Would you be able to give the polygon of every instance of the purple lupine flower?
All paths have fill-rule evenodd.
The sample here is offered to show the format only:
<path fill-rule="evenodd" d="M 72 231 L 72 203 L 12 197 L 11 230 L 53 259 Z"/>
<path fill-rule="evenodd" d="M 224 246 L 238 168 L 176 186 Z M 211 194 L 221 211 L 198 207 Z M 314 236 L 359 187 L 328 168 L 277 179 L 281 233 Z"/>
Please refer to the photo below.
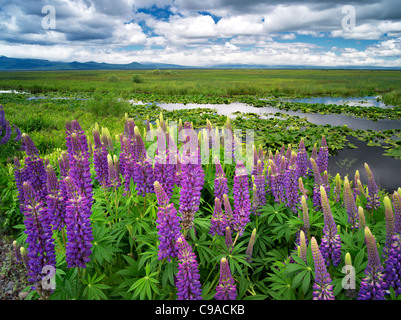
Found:
<path fill-rule="evenodd" d="M 394 191 L 392 198 L 392 200 L 394 208 L 394 224 L 395 222 L 394 232 L 398 234 L 399 233 L 401 233 L 401 192 Z M 400 191 L 401 191 L 400 187 L 399 190 Z"/>
<path fill-rule="evenodd" d="M 162 148 L 158 148 L 154 163 L 154 179 L 160 183 L 167 194 L 170 198 L 172 196 L 174 187 L 175 171 L 175 165 L 172 160 L 171 157 L 175 156 L 175 152 L 171 153 L 164 150 L 164 153 Z M 174 147 L 174 142 L 169 134 L 169 150 L 170 152 L 170 147 Z"/>
<path fill-rule="evenodd" d="M 23 183 L 25 179 L 24 172 L 24 170 L 20 168 L 22 166 L 21 165 L 18 158 L 14 156 L 14 170 L 15 182 L 17 187 L 18 193 L 18 197 L 20 205 L 20 212 L 23 212 L 24 198 L 23 187 Z"/>
<path fill-rule="evenodd" d="M 70 177 L 66 177 L 64 180 L 66 185 L 68 198 L 66 205 L 66 213 L 65 217 L 66 231 L 68 241 L 66 245 L 66 260 L 68 268 L 78 267 L 85 268 L 90 259 L 93 238 L 90 218 L 91 212 L 88 204 L 86 195 L 80 192 L 79 186 L 76 185 L 75 180 Z"/>
<path fill-rule="evenodd" d="M 169 198 L 161 184 L 157 180 L 154 184 L 155 191 L 158 202 L 158 210 L 156 223 L 157 223 L 158 234 L 160 243 L 158 249 L 158 259 L 160 260 L 166 258 L 170 262 L 170 258 L 178 257 L 178 249 L 175 244 L 178 237 L 181 233 L 180 224 L 180 219 L 175 208 L 173 203 L 169 204 Z"/>
<path fill-rule="evenodd" d="M 365 227 L 365 241 L 367 246 L 368 258 L 368 262 L 367 266 L 365 270 L 366 277 L 362 279 L 358 296 L 358 300 L 385 300 L 384 296 L 385 292 L 386 283 L 384 281 L 384 269 L 380 261 L 375 238 L 368 227 Z"/>
<path fill-rule="evenodd" d="M 136 161 L 134 159 L 133 168 L 133 175 L 132 177 L 139 195 L 145 197 L 147 193 L 154 193 L 154 187 L 153 185 L 155 181 L 153 168 L 152 161 L 147 155 L 143 140 L 141 135 L 137 126 L 136 125 L 134 129 L 135 135 L 135 144 L 133 150 L 133 157 Z"/>
<path fill-rule="evenodd" d="M 23 184 L 25 204 L 24 205 L 24 223 L 26 228 L 25 232 L 27 236 L 26 242 L 28 243 L 28 255 L 29 259 L 28 264 L 28 273 L 29 281 L 33 282 L 40 286 L 42 277 L 42 270 L 46 265 L 55 267 L 56 263 L 54 241 L 51 226 L 51 220 L 47 212 L 44 202 L 40 200 L 40 197 L 35 196 L 35 191 L 29 182 L 24 182 Z"/>
<path fill-rule="evenodd" d="M 317 151 L 317 144 L 315 143 L 312 149 L 311 155 L 309 159 L 308 166 L 308 174 L 309 176 L 314 175 L 314 172 L 312 164 L 310 160 L 311 158 L 315 160 L 316 161 L 318 156 Z"/>
<path fill-rule="evenodd" d="M 94 144 L 93 161 L 94 167 L 96 174 L 96 180 L 98 180 L 101 186 L 104 188 L 109 185 L 108 170 L 108 154 L 107 147 L 101 140 L 99 131 L 95 128 L 93 130 Z"/>
<path fill-rule="evenodd" d="M 60 177 L 63 178 L 64 178 L 69 175 L 70 166 L 69 165 L 68 153 L 64 151 L 62 151 L 58 160 L 60 171 Z"/>
<path fill-rule="evenodd" d="M 47 202 L 48 209 L 48 213 L 52 220 L 53 230 L 60 230 L 64 227 L 65 223 L 66 205 L 64 197 L 60 188 L 60 184 L 57 177 L 53 166 L 50 165 L 46 167 L 47 175 L 47 185 L 48 193 L 46 198 Z"/>
<path fill-rule="evenodd" d="M 108 186 L 115 188 L 117 188 L 121 185 L 120 176 L 119 161 L 116 155 L 113 156 L 113 159 L 110 154 L 107 155 L 108 169 Z"/>
<path fill-rule="evenodd" d="M 282 175 L 277 169 L 276 163 L 270 160 L 270 166 L 271 170 L 270 177 L 270 186 L 272 194 L 274 197 L 275 202 L 279 203 L 285 201 L 285 190 L 282 181 Z"/>
<path fill-rule="evenodd" d="M 249 184 L 246 169 L 243 162 L 239 161 L 236 166 L 233 186 L 234 206 L 233 222 L 235 231 L 239 232 L 240 235 L 242 235 L 246 225 L 249 221 L 251 206 L 249 190 Z"/>
<path fill-rule="evenodd" d="M 7 119 L 5 129 L 5 134 L 0 140 L 0 145 L 2 145 L 6 144 L 9 140 L 11 136 L 12 132 L 12 128 Z"/>
<path fill-rule="evenodd" d="M 333 287 L 331 278 L 327 270 L 324 259 L 314 236 L 311 239 L 311 244 L 312 254 L 314 262 L 315 268 L 315 277 L 313 287 L 313 300 L 334 300 Z"/>
<path fill-rule="evenodd" d="M 255 242 L 256 232 L 256 228 L 254 228 L 251 235 L 246 252 L 246 256 L 245 260 L 250 263 L 252 262 L 252 255 L 253 249 Z"/>
<path fill-rule="evenodd" d="M 220 201 L 223 201 L 223 196 L 224 194 L 228 194 L 227 178 L 225 176 L 224 170 L 223 170 L 221 165 L 217 157 L 215 157 L 215 168 L 216 170 L 214 182 L 214 195 L 215 197 L 220 199 Z"/>
<path fill-rule="evenodd" d="M 227 225 L 225 232 L 225 244 L 226 246 L 230 251 L 231 252 L 233 244 L 233 241 L 230 227 L 228 226 Z"/>
<path fill-rule="evenodd" d="M 228 197 L 225 193 L 223 196 L 224 210 L 224 212 L 227 223 L 230 228 L 230 229 L 234 229 L 234 214 Z"/>
<path fill-rule="evenodd" d="M 369 166 L 365 162 L 364 166 L 367 174 L 368 180 L 368 188 L 367 201 L 366 208 L 368 209 L 372 209 L 376 210 L 380 205 L 380 201 L 379 197 L 378 192 L 379 191 L 377 186 L 373 175 L 371 170 Z"/>
<path fill-rule="evenodd" d="M 129 139 L 123 135 L 121 135 L 121 141 L 120 164 L 120 170 L 123 172 L 125 188 L 124 189 L 124 195 L 130 192 L 130 184 L 134 174 L 134 166 L 135 162 L 134 158 L 133 149 L 132 145 Z"/>
<path fill-rule="evenodd" d="M 305 236 L 305 234 L 301 229 L 300 234 L 300 239 L 299 252 L 299 256 L 306 264 L 307 260 L 307 240 Z"/>
<path fill-rule="evenodd" d="M 357 227 L 357 212 L 358 210 L 355 203 L 354 195 L 351 189 L 348 178 L 344 176 L 344 186 L 343 199 L 346 210 L 348 217 L 348 223 L 350 223 L 352 229 Z"/>
<path fill-rule="evenodd" d="M 394 234 L 395 224 L 395 220 L 394 213 L 393 211 L 391 202 L 388 196 L 385 196 L 383 200 L 384 205 L 385 209 L 386 232 L 386 241 L 383 250 L 383 256 L 387 256 L 388 251 L 391 246 L 392 240 L 392 238 L 395 233 Z"/>
<path fill-rule="evenodd" d="M 295 164 L 290 164 L 287 168 L 284 173 L 284 177 L 283 182 L 285 190 L 286 198 L 286 206 L 290 208 L 291 208 L 294 213 L 297 212 L 298 196 L 298 178 L 296 169 Z M 293 152 L 292 158 L 293 160 L 297 156 Z"/>
<path fill-rule="evenodd" d="M 331 187 L 329 182 L 328 179 L 328 172 L 326 171 L 324 171 L 322 175 L 322 183 L 325 189 L 327 194 L 330 194 Z"/>
<path fill-rule="evenodd" d="M 387 258 L 385 262 L 384 283 L 385 283 L 384 288 L 388 294 L 391 286 L 393 288 L 396 296 L 401 295 L 401 234 L 394 234 L 391 239 L 391 245 L 387 249 Z"/>
<path fill-rule="evenodd" d="M 252 199 L 251 212 L 255 215 L 259 215 L 258 210 L 260 207 L 260 203 L 258 194 L 256 184 L 253 184 L 252 193 Z M 255 180 L 254 176 L 252 176 L 252 180 L 254 181 Z"/>
<path fill-rule="evenodd" d="M 323 182 L 321 174 L 318 169 L 316 161 L 312 158 L 310 158 L 310 160 L 314 176 L 313 199 L 312 197 L 314 207 L 317 209 L 321 209 L 321 202 L 320 187 L 323 186 Z"/>
<path fill-rule="evenodd" d="M 22 136 L 26 154 L 25 162 L 24 175 L 24 181 L 29 181 L 30 185 L 34 189 L 38 202 L 40 201 L 45 202 L 47 193 L 46 180 L 46 172 L 44 166 L 44 161 L 39 156 L 39 152 L 31 139 L 25 132 Z"/>
<path fill-rule="evenodd" d="M 302 198 L 302 196 L 304 196 L 306 201 L 308 199 L 307 192 L 307 191 L 304 186 L 303 182 L 303 178 L 301 177 L 299 177 L 298 182 L 298 188 L 300 192 L 299 201 L 300 202 Z"/>
<path fill-rule="evenodd" d="M 259 202 L 259 206 L 264 206 L 266 203 L 266 177 L 263 168 L 263 163 L 261 159 L 258 159 L 256 166 L 256 171 L 254 176 L 255 178 L 254 183 L 256 186 L 256 190 Z"/>
<path fill-rule="evenodd" d="M 16 137 L 14 139 L 15 143 L 16 142 L 20 141 L 22 137 L 22 133 L 20 129 L 20 128 L 15 125 L 13 125 L 14 129 L 15 134 L 16 132 Z"/>
<path fill-rule="evenodd" d="M 297 156 L 296 164 L 297 176 L 300 177 L 305 177 L 307 173 L 309 160 L 308 155 L 306 151 L 304 142 L 304 138 L 301 138 L 299 145 Z"/>
<path fill-rule="evenodd" d="M 0 105 L 0 135 L 2 131 L 1 130 L 5 129 L 7 122 L 6 123 L 5 113 L 4 109 L 2 105 Z"/>
<path fill-rule="evenodd" d="M 184 229 L 190 229 L 192 226 L 195 213 L 199 210 L 200 201 L 201 197 L 201 193 L 204 183 L 204 177 L 205 175 L 200 160 L 199 153 L 199 149 L 196 151 L 197 155 L 197 159 L 196 163 L 191 163 L 190 159 L 194 159 L 189 155 L 183 155 L 181 162 L 181 178 L 180 201 L 180 206 L 179 211 L 181 215 L 182 219 L 182 225 Z"/>
<path fill-rule="evenodd" d="M 307 233 L 305 234 L 309 234 L 310 224 L 309 214 L 305 196 L 302 195 L 301 198 L 302 213 L 303 213 L 302 217 L 303 221 L 303 225 L 302 229 Z"/>
<path fill-rule="evenodd" d="M 177 295 L 177 300 L 201 300 L 201 285 L 199 281 L 200 277 L 198 269 L 198 262 L 197 264 L 195 253 L 193 253 L 191 246 L 188 244 L 183 235 L 180 235 L 176 241 L 176 245 L 178 249 L 178 257 L 179 261 L 178 268 L 178 272 L 176 276 L 176 286 L 178 290 Z"/>
<path fill-rule="evenodd" d="M 228 226 L 226 216 L 222 211 L 222 204 L 219 198 L 215 198 L 215 202 L 214 211 L 211 220 L 210 230 L 209 233 L 213 236 L 217 234 L 223 236 L 226 228 Z"/>
<path fill-rule="evenodd" d="M 321 144 L 318 155 L 316 161 L 317 164 L 319 169 L 319 172 L 322 173 L 325 171 L 328 171 L 328 169 L 329 153 L 327 144 L 324 134 L 322 137 Z"/>
<path fill-rule="evenodd" d="M 67 126 L 67 136 L 66 138 L 69 163 L 70 168 L 69 175 L 73 181 L 74 185 L 77 187 L 80 194 L 84 198 L 89 211 L 91 210 L 93 200 L 93 196 L 92 189 L 93 191 L 90 169 L 89 156 L 90 158 L 86 135 L 77 121 L 73 119 Z"/>
<path fill-rule="evenodd" d="M 321 240 L 321 252 L 326 262 L 327 266 L 331 264 L 336 267 L 341 261 L 341 241 L 340 236 L 337 232 L 337 228 L 332 215 L 328 197 L 325 190 L 323 186 L 320 187 L 322 209 L 323 207 L 324 221 L 323 236 Z"/>
<path fill-rule="evenodd" d="M 237 296 L 236 288 L 234 280 L 231 274 L 230 268 L 227 260 L 224 256 L 220 261 L 220 274 L 219 283 L 217 287 L 216 288 L 216 292 L 215 299 L 218 300 L 234 300 L 238 297 Z"/>

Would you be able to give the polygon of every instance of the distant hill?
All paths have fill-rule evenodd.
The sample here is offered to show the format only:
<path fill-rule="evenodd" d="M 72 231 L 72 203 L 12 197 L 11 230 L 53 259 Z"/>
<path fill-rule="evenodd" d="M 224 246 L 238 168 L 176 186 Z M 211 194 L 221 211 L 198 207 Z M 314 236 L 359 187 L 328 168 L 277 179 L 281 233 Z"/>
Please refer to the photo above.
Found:
<path fill-rule="evenodd" d="M 330 67 L 324 66 L 280 65 L 260 65 L 238 64 L 223 64 L 205 67 L 182 66 L 182 65 L 158 63 L 143 63 L 133 62 L 126 64 L 120 64 L 100 63 L 92 61 L 86 62 L 76 62 L 78 61 L 68 62 L 53 61 L 38 59 L 33 59 L 11 58 L 3 56 L 0 56 L 0 71 L 45 71 L 68 70 L 138 70 L 161 69 L 237 69 L 352 69 L 389 70 L 401 70 L 401 67 L 397 68 L 354 66 L 342 66 Z"/>
<path fill-rule="evenodd" d="M 171 64 L 153 63 L 143 64 L 136 62 L 125 64 L 118 64 L 100 63 L 92 61 L 86 62 L 79 62 L 75 61 L 71 62 L 65 62 L 53 61 L 38 59 L 33 59 L 11 58 L 3 56 L 0 56 L 0 71 L 40 71 L 63 70 L 122 70 L 167 69 L 178 69 L 189 68 L 189 67 Z"/>

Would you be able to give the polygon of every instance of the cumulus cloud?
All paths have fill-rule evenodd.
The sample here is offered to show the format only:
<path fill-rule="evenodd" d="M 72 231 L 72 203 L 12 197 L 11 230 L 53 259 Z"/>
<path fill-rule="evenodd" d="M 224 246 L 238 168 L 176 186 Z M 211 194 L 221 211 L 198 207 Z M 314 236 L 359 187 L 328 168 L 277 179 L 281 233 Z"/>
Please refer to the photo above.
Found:
<path fill-rule="evenodd" d="M 332 66 L 367 65 L 399 66 L 400 58 L 401 20 L 401 7 L 398 0 L 341 0 L 336 2 L 311 0 L 247 0 L 114 0 L 52 0 L 51 4 L 56 10 L 57 29 L 51 30 L 42 28 L 42 7 L 50 1 L 15 0 L 11 1 L 0 0 L 0 54 L 12 57 L 44 58 L 49 60 L 115 62 L 122 63 L 152 61 L 197 66 L 233 63 L 279 65 L 313 65 Z M 348 30 L 342 27 L 343 5 L 353 5 L 356 15 L 355 28 Z M 329 41 L 335 41 L 336 45 L 329 45 Z"/>

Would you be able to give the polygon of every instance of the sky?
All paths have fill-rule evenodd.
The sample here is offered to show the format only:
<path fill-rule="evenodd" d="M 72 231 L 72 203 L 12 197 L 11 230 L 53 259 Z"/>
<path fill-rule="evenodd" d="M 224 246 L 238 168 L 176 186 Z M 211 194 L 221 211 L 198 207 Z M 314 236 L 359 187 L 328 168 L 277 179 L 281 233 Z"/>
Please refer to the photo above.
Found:
<path fill-rule="evenodd" d="M 70 62 L 75 61 L 84 62 L 91 61 L 111 63 L 149 62 L 178 64 L 187 66 L 204 67 L 235 64 L 277 66 L 364 67 L 401 67 L 401 0 L 332 1 L 296 0 L 129 0 L 16 0 L 10 1 L 0 0 L 0 55 L 15 58 L 31 58 Z"/>

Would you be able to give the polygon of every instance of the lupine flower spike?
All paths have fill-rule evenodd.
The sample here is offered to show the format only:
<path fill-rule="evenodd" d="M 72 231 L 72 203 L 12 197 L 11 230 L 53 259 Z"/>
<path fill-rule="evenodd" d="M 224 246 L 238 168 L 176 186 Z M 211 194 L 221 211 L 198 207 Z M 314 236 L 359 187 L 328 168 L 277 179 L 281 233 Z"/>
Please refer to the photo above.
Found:
<path fill-rule="evenodd" d="M 299 144 L 299 149 L 298 149 L 296 165 L 297 175 L 299 177 L 305 177 L 308 169 L 308 165 L 309 161 L 304 142 L 304 138 L 301 138 L 301 140 Z"/>
<path fill-rule="evenodd" d="M 366 208 L 369 209 L 377 209 L 380 205 L 380 201 L 378 193 L 378 188 L 371 170 L 367 163 L 364 164 L 368 179 L 368 186 L 367 203 Z"/>
<path fill-rule="evenodd" d="M 242 235 L 246 225 L 249 221 L 249 217 L 251 209 L 251 205 L 249 191 L 249 185 L 248 178 L 245 166 L 242 162 L 238 162 L 236 168 L 235 172 L 233 189 L 234 201 L 234 216 L 233 214 L 234 222 L 234 229 Z"/>
<path fill-rule="evenodd" d="M 364 230 L 365 226 L 366 228 L 366 223 L 364 211 L 362 207 L 360 205 L 358 208 L 358 212 L 359 228 L 360 230 Z"/>
<path fill-rule="evenodd" d="M 301 229 L 300 234 L 300 239 L 299 252 L 299 256 L 306 264 L 307 260 L 307 243 L 305 234 Z"/>
<path fill-rule="evenodd" d="M 218 158 L 216 156 L 215 158 L 215 164 L 216 172 L 214 182 L 214 193 L 215 197 L 220 199 L 220 201 L 223 201 L 223 195 L 228 193 L 227 179 Z"/>
<path fill-rule="evenodd" d="M 358 296 L 358 300 L 384 300 L 384 297 L 386 284 L 383 280 L 384 276 L 384 269 L 380 261 L 375 238 L 368 227 L 365 227 L 365 241 L 367 246 L 368 258 L 368 262 L 367 266 L 365 270 L 366 277 L 362 279 Z"/>
<path fill-rule="evenodd" d="M 389 247 L 387 247 L 387 257 L 385 263 L 384 284 L 385 282 L 384 288 L 388 294 L 391 286 L 393 288 L 396 296 L 401 295 L 401 236 L 399 233 L 395 233 L 391 239 L 391 243 Z"/>
<path fill-rule="evenodd" d="M 157 180 L 154 184 L 154 187 L 158 203 L 158 210 L 156 223 L 157 223 L 158 234 L 160 243 L 158 249 L 158 259 L 160 260 L 166 257 L 169 262 L 171 258 L 177 257 L 178 253 L 178 248 L 175 246 L 176 240 L 181 233 L 180 224 L 180 219 L 175 208 L 173 203 L 169 204 L 169 198 L 160 183 Z"/>
<path fill-rule="evenodd" d="M 28 243 L 28 273 L 29 281 L 33 282 L 40 289 L 42 277 L 42 268 L 46 266 L 46 265 L 55 267 L 56 264 L 54 240 L 52 237 L 51 220 L 47 212 L 44 202 L 40 201 L 36 195 L 34 189 L 28 181 L 23 183 L 25 201 L 24 206 L 24 223 L 26 228 L 25 232 L 27 236 L 26 242 Z"/>
<path fill-rule="evenodd" d="M 237 296 L 235 283 L 233 278 L 232 277 L 229 265 L 227 260 L 224 256 L 220 262 L 220 277 L 218 286 L 216 288 L 216 292 L 215 299 L 218 300 L 235 300 Z"/>
<path fill-rule="evenodd" d="M 357 208 L 355 202 L 354 196 L 350 186 L 350 184 L 347 177 L 344 177 L 344 194 L 343 192 L 344 203 L 348 217 L 348 223 L 350 223 L 351 224 L 351 228 L 355 228 L 357 223 Z"/>
<path fill-rule="evenodd" d="M 315 277 L 313 287 L 313 300 L 334 300 L 332 280 L 327 270 L 324 259 L 322 255 L 316 240 L 314 236 L 311 239 L 311 247 L 315 268 Z"/>
<path fill-rule="evenodd" d="M 225 215 L 223 214 L 222 209 L 222 204 L 219 198 L 215 198 L 215 202 L 214 211 L 211 220 L 211 224 L 209 233 L 213 236 L 216 234 L 223 236 L 225 232 L 225 230 L 227 226 L 227 220 Z"/>
<path fill-rule="evenodd" d="M 324 173 L 323 172 L 328 170 L 328 166 L 329 154 L 327 143 L 324 135 L 322 136 L 321 145 L 318 155 L 316 160 L 320 173 Z"/>
<path fill-rule="evenodd" d="M 320 188 L 322 207 L 323 207 L 324 221 L 323 236 L 321 242 L 321 251 L 327 265 L 333 264 L 334 267 L 338 266 L 341 260 L 341 241 L 340 236 L 337 231 L 337 228 L 334 221 L 326 192 L 322 185 Z"/>
<path fill-rule="evenodd" d="M 397 191 L 394 191 L 392 198 L 393 205 L 394 207 L 395 225 L 394 232 L 397 233 L 401 233 L 401 192 L 399 194 Z"/>
<path fill-rule="evenodd" d="M 385 209 L 386 232 L 386 241 L 383 250 L 383 256 L 387 256 L 388 250 L 391 248 L 392 238 L 394 234 L 395 224 L 394 213 L 393 211 L 391 202 L 388 196 L 385 196 L 383 200 L 384 205 Z"/>
<path fill-rule="evenodd" d="M 191 246 L 188 244 L 183 235 L 180 235 L 176 241 L 176 245 L 178 249 L 178 257 L 179 261 L 178 268 L 178 272 L 176 278 L 176 286 L 178 290 L 177 296 L 177 300 L 201 300 L 201 285 L 199 281 L 200 277 L 198 269 L 198 264 L 196 260 L 196 257 L 192 250 Z"/>
<path fill-rule="evenodd" d="M 252 262 L 252 255 L 253 249 L 255 242 L 256 232 L 256 228 L 254 228 L 251 235 L 246 252 L 246 261 L 250 263 Z"/>

